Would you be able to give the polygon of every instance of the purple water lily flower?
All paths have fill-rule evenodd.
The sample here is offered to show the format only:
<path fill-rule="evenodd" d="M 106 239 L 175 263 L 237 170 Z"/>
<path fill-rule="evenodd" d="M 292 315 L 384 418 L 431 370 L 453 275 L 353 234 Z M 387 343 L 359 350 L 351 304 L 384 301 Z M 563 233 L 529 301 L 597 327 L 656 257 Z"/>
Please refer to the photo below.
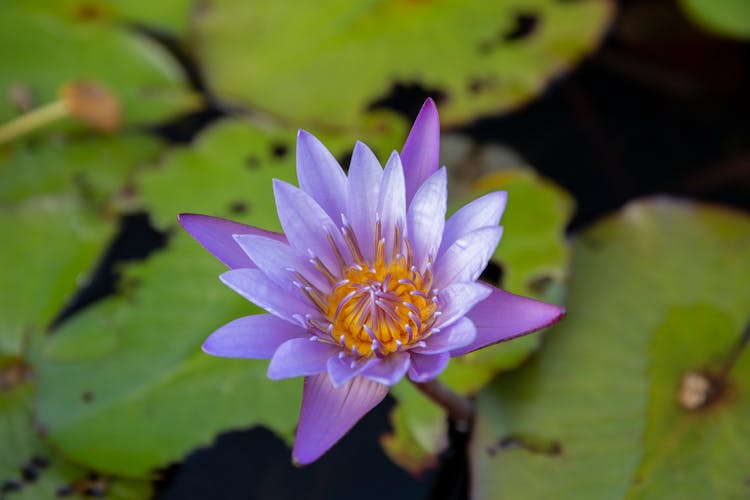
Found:
<path fill-rule="evenodd" d="M 418 383 L 432 380 L 444 370 L 450 358 L 545 327 L 563 317 L 563 308 L 511 294 L 477 281 L 501 238 L 500 219 L 507 201 L 505 192 L 493 192 L 473 201 L 446 220 L 446 168 L 438 168 L 439 122 L 434 101 L 427 99 L 400 154 L 394 151 L 383 168 L 367 145 L 356 143 L 347 176 L 329 151 L 313 135 L 300 130 L 297 145 L 297 172 L 300 188 L 275 179 L 273 185 L 283 235 L 213 217 L 183 213 L 178 220 L 191 235 L 231 269 L 220 276 L 222 282 L 269 313 L 242 317 L 216 330 L 202 347 L 209 354 L 227 357 L 270 359 L 268 378 L 304 377 L 303 401 L 292 457 L 300 464 L 311 463 L 336 443 L 361 417 L 380 402 L 392 386 L 405 376 Z"/>

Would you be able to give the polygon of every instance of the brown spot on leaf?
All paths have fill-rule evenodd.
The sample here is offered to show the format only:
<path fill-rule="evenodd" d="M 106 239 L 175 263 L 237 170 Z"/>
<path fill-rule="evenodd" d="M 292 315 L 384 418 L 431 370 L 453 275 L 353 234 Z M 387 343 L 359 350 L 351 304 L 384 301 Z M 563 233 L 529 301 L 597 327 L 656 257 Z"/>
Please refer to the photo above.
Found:
<path fill-rule="evenodd" d="M 251 154 L 245 158 L 245 167 L 250 170 L 256 170 L 261 166 L 261 162 L 259 158 L 256 156 Z"/>
<path fill-rule="evenodd" d="M 83 402 L 87 403 L 91 403 L 92 402 L 94 398 L 94 394 L 90 391 L 84 391 L 82 395 L 82 398 Z"/>

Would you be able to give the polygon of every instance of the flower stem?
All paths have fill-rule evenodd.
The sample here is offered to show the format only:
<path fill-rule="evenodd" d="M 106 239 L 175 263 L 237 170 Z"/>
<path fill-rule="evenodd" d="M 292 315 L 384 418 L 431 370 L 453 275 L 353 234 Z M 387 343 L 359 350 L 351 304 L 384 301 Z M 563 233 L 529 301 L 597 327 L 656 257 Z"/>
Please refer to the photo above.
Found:
<path fill-rule="evenodd" d="M 11 121 L 0 126 L 0 144 L 9 142 L 23 135 L 60 119 L 68 115 L 69 111 L 63 100 L 58 100 L 33 110 Z"/>
<path fill-rule="evenodd" d="M 436 379 L 423 383 L 412 382 L 416 388 L 437 404 L 446 410 L 449 416 L 455 421 L 457 428 L 464 430 L 468 430 L 473 422 L 475 414 L 474 402 L 469 398 L 458 394 Z"/>

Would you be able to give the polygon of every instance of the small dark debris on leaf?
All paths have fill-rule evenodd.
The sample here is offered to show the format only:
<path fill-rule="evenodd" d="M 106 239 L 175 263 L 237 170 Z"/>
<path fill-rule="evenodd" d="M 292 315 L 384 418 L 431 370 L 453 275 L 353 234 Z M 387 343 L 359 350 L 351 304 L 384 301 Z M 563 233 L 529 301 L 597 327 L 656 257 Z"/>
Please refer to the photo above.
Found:
<path fill-rule="evenodd" d="M 473 94 L 478 94 L 488 90 L 495 86 L 497 82 L 494 79 L 485 77 L 475 77 L 468 81 L 467 87 L 468 91 Z"/>
<path fill-rule="evenodd" d="M 545 440 L 532 439 L 519 436 L 508 436 L 499 440 L 487 448 L 488 455 L 492 457 L 501 451 L 517 449 L 522 449 L 537 454 L 542 454 L 550 456 L 560 456 L 563 452 L 563 448 L 561 443 L 557 440 L 543 441 Z"/>
<path fill-rule="evenodd" d="M 94 397 L 94 394 L 90 391 L 84 391 L 82 395 L 82 399 L 85 403 L 89 403 L 93 401 Z"/>
<path fill-rule="evenodd" d="M 277 159 L 281 159 L 287 155 L 289 151 L 288 145 L 281 143 L 277 143 L 272 145 L 271 150 L 273 157 Z"/>
<path fill-rule="evenodd" d="M 550 286 L 554 283 L 554 278 L 549 275 L 542 275 L 534 277 L 528 281 L 528 287 L 531 292 L 536 295 L 540 296 L 545 295 Z"/>
<path fill-rule="evenodd" d="M 249 204 L 246 202 L 241 200 L 237 200 L 230 203 L 228 208 L 231 214 L 238 215 L 245 214 L 249 212 Z"/>

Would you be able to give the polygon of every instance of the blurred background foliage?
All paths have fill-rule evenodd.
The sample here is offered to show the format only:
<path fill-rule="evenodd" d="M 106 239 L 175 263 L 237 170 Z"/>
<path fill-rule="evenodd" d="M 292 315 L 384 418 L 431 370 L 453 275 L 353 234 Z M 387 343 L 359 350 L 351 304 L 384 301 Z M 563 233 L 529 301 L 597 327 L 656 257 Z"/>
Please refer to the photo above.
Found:
<path fill-rule="evenodd" d="M 275 2 L 263 0 L 9 0 L 0 4 L 0 370 L 0 498 L 104 497 L 109 498 L 350 498 L 363 470 L 379 481 L 357 498 L 619 498 L 746 498 L 750 493 L 749 359 L 740 340 L 750 316 L 750 217 L 750 138 L 747 131 L 750 9 L 746 0 L 576 0 Z M 444 129 L 441 159 L 449 167 L 451 211 L 488 190 L 508 190 L 505 236 L 483 278 L 512 292 L 567 305 L 568 319 L 548 331 L 455 359 L 441 378 L 456 390 L 476 398 L 479 412 L 473 434 L 452 427 L 443 412 L 406 383 L 321 461 L 303 470 L 290 468 L 288 451 L 299 410 L 300 380 L 268 381 L 265 362 L 211 358 L 198 349 L 209 332 L 232 319 L 258 310 L 217 282 L 223 267 L 176 226 L 177 212 L 212 214 L 271 229 L 279 229 L 269 183 L 273 177 L 293 181 L 296 128 L 311 130 L 346 166 L 355 140 L 364 140 L 383 159 L 401 146 L 415 113 L 427 95 L 437 100 Z M 695 199 L 632 200 L 658 190 Z M 735 205 L 735 209 L 711 206 L 700 199 Z"/>

